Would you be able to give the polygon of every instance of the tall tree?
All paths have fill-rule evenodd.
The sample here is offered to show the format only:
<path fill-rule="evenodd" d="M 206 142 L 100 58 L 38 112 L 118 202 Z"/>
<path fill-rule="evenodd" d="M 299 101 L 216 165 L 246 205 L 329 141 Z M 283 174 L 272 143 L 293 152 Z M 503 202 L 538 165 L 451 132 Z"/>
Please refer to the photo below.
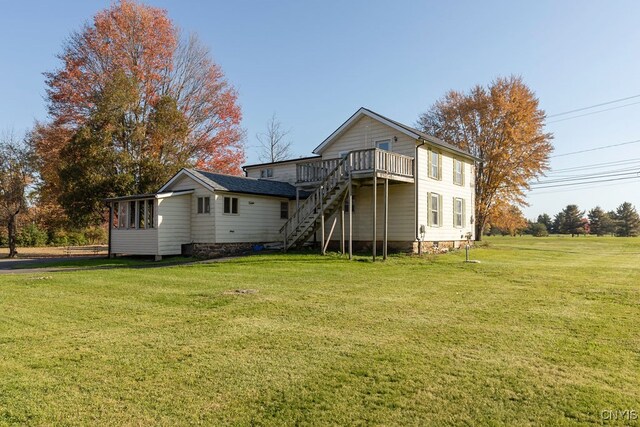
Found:
<path fill-rule="evenodd" d="M 623 202 L 616 210 L 616 221 L 617 219 L 616 235 L 626 237 L 635 237 L 640 235 L 640 217 L 634 206 L 628 202 Z"/>
<path fill-rule="evenodd" d="M 563 211 L 563 220 L 560 226 L 560 232 L 563 234 L 571 234 L 572 236 L 586 233 L 583 226 L 583 219 L 584 211 L 580 211 L 577 205 L 573 204 L 569 204 Z"/>
<path fill-rule="evenodd" d="M 606 212 L 599 206 L 597 206 L 588 212 L 588 217 L 590 225 L 590 229 L 592 234 L 596 234 L 597 236 L 601 236 L 615 232 L 615 226 L 614 221 L 607 212 Z"/>
<path fill-rule="evenodd" d="M 0 221 L 4 223 L 7 228 L 7 233 L 10 258 L 17 256 L 17 218 L 26 208 L 27 189 L 32 180 L 33 173 L 31 157 L 29 150 L 17 140 L 13 133 L 7 133 L 0 136 Z"/>
<path fill-rule="evenodd" d="M 286 160 L 292 157 L 291 148 L 292 142 L 286 138 L 291 131 L 283 129 L 282 123 L 277 118 L 275 112 L 267 124 L 266 131 L 262 133 L 257 133 L 256 138 L 260 144 L 261 148 L 259 157 L 260 161 L 267 162 L 274 162 Z"/>
<path fill-rule="evenodd" d="M 562 234 L 564 233 L 563 229 L 565 220 L 565 215 L 563 210 L 555 215 L 552 223 L 551 232 L 557 234 Z"/>
<path fill-rule="evenodd" d="M 141 165 L 150 157 L 174 172 L 179 165 L 172 162 L 171 155 L 188 159 L 189 164 L 226 173 L 240 173 L 239 167 L 244 160 L 243 131 L 240 126 L 241 114 L 236 91 L 226 80 L 220 67 L 211 60 L 209 52 L 194 36 L 182 37 L 164 10 L 126 0 L 122 0 L 95 15 L 92 22 L 71 34 L 58 57 L 62 63 L 61 69 L 46 73 L 48 109 L 51 122 L 37 125 L 30 141 L 40 159 L 38 167 L 43 183 L 44 199 L 51 201 L 59 198 L 62 187 L 59 180 L 62 151 L 74 140 L 76 134 L 95 116 L 98 100 L 106 96 L 105 91 L 123 73 L 136 87 L 137 98 L 128 107 L 127 119 L 138 132 L 128 143 L 129 153 L 135 163 Z M 182 116 L 187 132 L 179 137 L 167 134 L 169 127 L 162 124 L 161 118 L 168 116 L 173 117 L 178 112 Z"/>
<path fill-rule="evenodd" d="M 552 226 L 552 222 L 553 222 L 551 218 L 548 214 L 544 213 L 537 217 L 537 223 L 539 223 L 544 224 L 546 229 L 550 230 Z"/>
<path fill-rule="evenodd" d="M 418 124 L 424 131 L 470 152 L 483 160 L 475 169 L 476 215 L 476 235 L 479 240 L 483 236 L 481 232 L 494 209 L 501 203 L 525 205 L 524 195 L 530 181 L 541 175 L 548 167 L 548 160 L 552 147 L 551 142 L 552 134 L 544 132 L 544 111 L 539 108 L 539 102 L 535 95 L 519 77 L 512 76 L 507 78 L 498 78 L 487 87 L 477 86 L 467 93 L 451 91 L 433 105 L 430 110 L 419 117 Z"/>

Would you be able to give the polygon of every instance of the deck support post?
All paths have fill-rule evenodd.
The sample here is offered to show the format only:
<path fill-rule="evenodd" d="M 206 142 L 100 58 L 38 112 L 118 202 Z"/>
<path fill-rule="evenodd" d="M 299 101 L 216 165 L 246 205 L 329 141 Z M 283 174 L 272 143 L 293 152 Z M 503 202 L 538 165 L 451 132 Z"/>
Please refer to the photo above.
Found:
<path fill-rule="evenodd" d="M 300 190 L 298 186 L 296 186 L 296 211 L 298 211 L 300 207 L 300 198 L 299 196 Z"/>
<path fill-rule="evenodd" d="M 321 216 L 321 254 L 324 255 L 325 255 L 325 220 L 324 211 Z"/>
<path fill-rule="evenodd" d="M 341 203 L 340 224 L 341 232 L 340 249 L 341 255 L 345 255 L 345 202 L 346 198 L 343 197 L 343 199 Z"/>
<path fill-rule="evenodd" d="M 389 180 L 387 177 L 384 181 L 384 220 L 383 243 L 383 260 L 387 259 L 388 250 L 387 246 L 388 242 L 388 194 Z"/>
<path fill-rule="evenodd" d="M 349 260 L 352 260 L 353 256 L 353 185 L 351 175 L 349 178 L 349 189 L 348 193 L 349 207 L 349 241 L 348 246 Z"/>
<path fill-rule="evenodd" d="M 372 212 L 372 224 L 373 222 L 372 231 L 372 259 L 375 263 L 376 258 L 377 244 L 377 175 L 375 166 L 374 168 L 373 179 Z"/>

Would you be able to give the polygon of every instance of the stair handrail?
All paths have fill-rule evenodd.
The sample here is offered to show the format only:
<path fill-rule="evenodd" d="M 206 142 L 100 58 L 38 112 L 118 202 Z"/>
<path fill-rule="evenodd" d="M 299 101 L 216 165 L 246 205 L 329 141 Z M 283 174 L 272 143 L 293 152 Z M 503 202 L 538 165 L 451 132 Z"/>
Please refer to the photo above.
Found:
<path fill-rule="evenodd" d="M 347 160 L 351 160 L 352 151 L 347 154 L 347 155 L 340 159 L 336 165 L 325 177 L 321 182 L 317 189 L 303 201 L 293 214 L 280 229 L 280 233 L 286 232 L 295 219 L 295 227 L 292 227 L 293 232 L 302 221 L 298 220 L 302 212 L 306 212 L 304 218 L 308 217 L 310 213 L 321 207 L 324 200 L 324 195 L 334 189 L 341 181 L 342 173 L 338 174 L 336 172 L 342 169 Z M 333 180 L 331 188 L 327 187 L 331 180 Z M 285 242 L 286 240 L 286 236 L 291 235 L 287 232 L 285 235 Z M 342 170 L 342 172 L 347 172 L 346 170 Z M 337 174 L 339 176 L 335 179 Z"/>

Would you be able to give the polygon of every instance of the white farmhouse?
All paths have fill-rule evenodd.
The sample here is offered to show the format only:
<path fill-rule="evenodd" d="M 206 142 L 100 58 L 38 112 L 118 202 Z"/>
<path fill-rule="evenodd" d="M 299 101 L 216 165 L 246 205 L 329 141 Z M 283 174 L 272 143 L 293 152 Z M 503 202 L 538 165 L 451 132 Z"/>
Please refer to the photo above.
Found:
<path fill-rule="evenodd" d="M 464 241 L 474 238 L 474 166 L 478 159 L 461 149 L 362 107 L 337 129 L 314 150 L 315 156 L 278 162 L 244 166 L 246 177 L 238 177 L 191 169 L 182 169 L 154 194 L 110 198 L 110 254 L 175 255 L 191 251 L 195 248 L 245 250 L 256 244 L 278 243 L 286 250 L 311 241 L 318 242 L 323 253 L 330 246 L 350 255 L 354 249 L 366 249 L 386 257 L 387 249 L 417 252 L 435 247 L 457 247 Z"/>

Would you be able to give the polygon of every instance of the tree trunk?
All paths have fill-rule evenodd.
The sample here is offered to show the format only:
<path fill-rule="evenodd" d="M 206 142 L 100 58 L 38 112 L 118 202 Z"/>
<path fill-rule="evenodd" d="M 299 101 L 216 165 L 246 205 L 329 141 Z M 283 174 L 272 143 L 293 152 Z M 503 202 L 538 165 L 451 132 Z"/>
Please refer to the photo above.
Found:
<path fill-rule="evenodd" d="M 475 240 L 479 242 L 482 241 L 485 219 L 478 215 L 476 219 L 475 226 Z"/>
<path fill-rule="evenodd" d="M 8 224 L 7 226 L 8 234 L 9 258 L 13 258 L 17 256 L 18 253 L 16 247 L 16 219 L 17 213 L 9 216 Z"/>

